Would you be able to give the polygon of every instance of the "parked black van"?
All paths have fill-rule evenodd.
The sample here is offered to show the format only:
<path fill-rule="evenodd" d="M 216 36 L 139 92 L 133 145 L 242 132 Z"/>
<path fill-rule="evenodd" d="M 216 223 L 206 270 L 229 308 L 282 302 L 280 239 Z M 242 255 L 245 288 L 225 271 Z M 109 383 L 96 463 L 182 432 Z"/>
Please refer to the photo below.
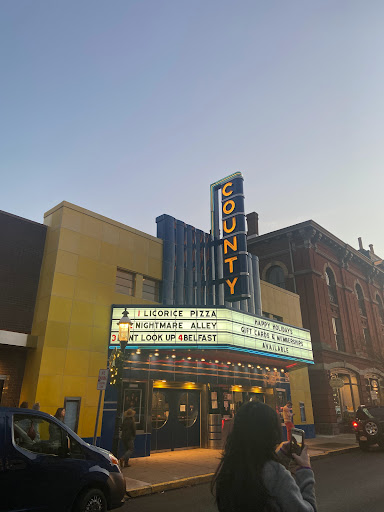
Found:
<path fill-rule="evenodd" d="M 51 415 L 38 411 L 24 409 L 0 407 L 0 511 L 26 511 L 39 510 L 70 512 L 84 512 L 89 511 L 100 512 L 121 507 L 125 493 L 125 480 L 120 470 L 117 459 L 107 451 L 86 443 L 69 428 Z"/>

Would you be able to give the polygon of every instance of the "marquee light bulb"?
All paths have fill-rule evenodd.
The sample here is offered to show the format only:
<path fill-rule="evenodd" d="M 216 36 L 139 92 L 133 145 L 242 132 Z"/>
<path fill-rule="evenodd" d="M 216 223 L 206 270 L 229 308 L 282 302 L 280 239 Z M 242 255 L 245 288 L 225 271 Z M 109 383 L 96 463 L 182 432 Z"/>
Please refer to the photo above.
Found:
<path fill-rule="evenodd" d="M 187 357 L 188 360 L 192 360 L 191 359 L 190 355 L 189 357 Z"/>
<path fill-rule="evenodd" d="M 176 355 L 174 354 L 173 353 L 171 357 L 173 358 L 176 358 Z"/>
<path fill-rule="evenodd" d="M 215 363 L 218 364 L 220 362 L 217 360 L 215 360 Z"/>

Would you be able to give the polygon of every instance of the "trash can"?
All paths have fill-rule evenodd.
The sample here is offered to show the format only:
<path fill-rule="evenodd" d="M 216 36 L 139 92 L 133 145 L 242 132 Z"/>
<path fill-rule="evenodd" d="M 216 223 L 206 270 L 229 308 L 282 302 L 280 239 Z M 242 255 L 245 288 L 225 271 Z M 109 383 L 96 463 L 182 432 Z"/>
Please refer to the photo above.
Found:
<path fill-rule="evenodd" d="M 222 446 L 222 419 L 221 414 L 209 414 L 208 421 L 208 447 L 214 449 L 220 449 Z"/>

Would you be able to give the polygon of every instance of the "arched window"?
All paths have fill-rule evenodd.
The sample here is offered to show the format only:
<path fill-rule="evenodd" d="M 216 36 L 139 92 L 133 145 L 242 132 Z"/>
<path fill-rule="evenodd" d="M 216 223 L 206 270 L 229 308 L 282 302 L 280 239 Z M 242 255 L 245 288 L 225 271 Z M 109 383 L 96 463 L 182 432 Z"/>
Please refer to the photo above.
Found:
<path fill-rule="evenodd" d="M 383 303 L 379 295 L 378 296 L 377 294 L 376 299 L 378 303 L 378 307 L 380 319 L 383 324 L 384 324 L 384 312 Z"/>
<path fill-rule="evenodd" d="M 328 288 L 328 293 L 330 302 L 333 304 L 338 304 L 337 296 L 336 283 L 334 275 L 331 269 L 327 268 L 325 273 L 325 277 Z"/>
<path fill-rule="evenodd" d="M 277 265 L 273 265 L 275 266 L 270 267 L 267 272 L 267 282 L 268 282 L 281 288 L 285 289 L 285 278 L 283 269 L 279 266 Z"/>
<path fill-rule="evenodd" d="M 345 419 L 354 417 L 354 414 L 357 408 L 360 404 L 360 393 L 359 389 L 360 387 L 355 373 L 346 369 L 335 369 L 331 371 L 331 379 L 339 379 L 342 381 L 341 385 L 336 386 L 332 386 L 333 390 L 333 397 L 336 411 L 339 421 L 344 417 Z"/>
<path fill-rule="evenodd" d="M 358 302 L 360 313 L 362 316 L 366 316 L 366 312 L 364 296 L 362 290 L 361 286 L 358 284 L 356 284 L 356 291 Z"/>

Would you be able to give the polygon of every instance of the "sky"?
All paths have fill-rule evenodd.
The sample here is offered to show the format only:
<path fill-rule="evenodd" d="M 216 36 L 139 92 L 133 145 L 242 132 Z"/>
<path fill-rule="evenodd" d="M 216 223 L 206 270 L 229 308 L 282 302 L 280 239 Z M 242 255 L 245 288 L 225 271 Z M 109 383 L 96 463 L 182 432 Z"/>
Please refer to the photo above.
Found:
<path fill-rule="evenodd" d="M 382 221 L 384 150 L 384 1 L 328 0 L 314 1 L 276 0 L 1 0 L 0 11 L 0 209 L 42 223 L 44 212 L 66 200 L 155 236 L 157 216 L 166 213 L 206 231 L 210 229 L 209 185 L 237 170 L 243 173 L 246 210 L 258 212 L 260 235 L 311 219 L 356 249 L 361 235 L 365 248 L 372 243 L 377 254 L 384 256 Z"/>

